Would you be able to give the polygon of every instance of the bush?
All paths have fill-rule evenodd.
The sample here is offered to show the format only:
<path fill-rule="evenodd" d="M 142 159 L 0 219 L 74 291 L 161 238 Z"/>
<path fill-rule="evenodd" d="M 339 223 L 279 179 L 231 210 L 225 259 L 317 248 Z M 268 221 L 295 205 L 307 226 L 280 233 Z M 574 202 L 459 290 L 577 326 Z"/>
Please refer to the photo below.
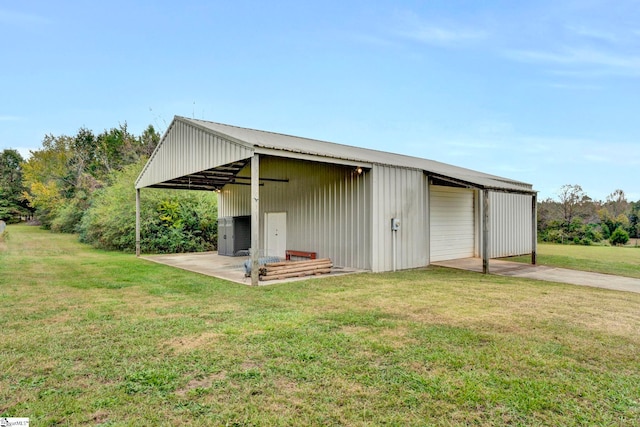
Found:
<path fill-rule="evenodd" d="M 602 240 L 603 240 L 603 238 L 602 233 L 595 228 L 591 223 L 590 225 L 586 230 L 584 235 L 584 239 L 589 241 L 592 242 L 598 242 Z"/>
<path fill-rule="evenodd" d="M 629 236 L 628 233 L 621 227 L 617 227 L 611 235 L 609 239 L 609 242 L 613 245 L 622 245 L 626 244 L 629 240 Z"/>
<path fill-rule="evenodd" d="M 80 206 L 76 199 L 68 199 L 70 200 L 65 200 L 58 210 L 51 223 L 51 230 L 55 232 L 68 233 L 74 233 L 78 231 L 79 224 L 82 219 L 84 211 Z"/>
<path fill-rule="evenodd" d="M 555 230 L 548 230 L 548 231 L 544 239 L 544 241 L 552 243 L 564 243 L 566 239 L 566 237 L 565 233 L 561 230 L 553 229 Z"/>
<path fill-rule="evenodd" d="M 204 192 L 145 189 L 141 192 L 141 251 L 148 253 L 167 253 L 204 251 L 215 249 L 217 242 L 217 198 L 214 192 Z M 91 206 L 84 215 L 79 228 L 81 241 L 91 244 L 95 247 L 133 252 L 135 248 L 135 197 L 134 182 L 144 164 L 144 160 L 124 168 L 121 172 L 115 174 L 111 186 L 96 191 L 93 195 Z"/>

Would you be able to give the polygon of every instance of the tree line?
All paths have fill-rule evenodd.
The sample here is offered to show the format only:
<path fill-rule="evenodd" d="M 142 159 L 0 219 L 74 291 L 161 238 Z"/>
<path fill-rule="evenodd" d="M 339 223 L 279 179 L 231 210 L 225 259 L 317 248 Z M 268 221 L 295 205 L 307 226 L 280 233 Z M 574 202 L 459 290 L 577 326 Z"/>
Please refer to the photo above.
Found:
<path fill-rule="evenodd" d="M 538 203 L 538 239 L 547 242 L 589 245 L 595 243 L 607 242 L 613 245 L 624 245 L 632 238 L 638 239 L 640 235 L 640 201 L 628 201 L 623 190 L 617 189 L 608 195 L 604 201 L 594 200 L 586 194 L 580 185 L 567 185 L 561 187 L 556 199 L 548 198 Z"/>
<path fill-rule="evenodd" d="M 24 159 L 16 149 L 5 149 L 0 154 L 0 218 L 9 224 L 32 218 L 44 228 L 63 233 L 77 233 L 82 241 L 99 248 L 135 251 L 135 197 L 134 182 L 160 140 L 159 134 L 151 124 L 138 136 L 131 134 L 125 123 L 97 134 L 83 127 L 74 135 L 45 135 L 41 148 L 30 152 L 29 159 Z M 142 251 L 156 253 L 213 250 L 217 243 L 217 197 L 213 193 L 149 189 L 142 192 L 141 209 Z"/>

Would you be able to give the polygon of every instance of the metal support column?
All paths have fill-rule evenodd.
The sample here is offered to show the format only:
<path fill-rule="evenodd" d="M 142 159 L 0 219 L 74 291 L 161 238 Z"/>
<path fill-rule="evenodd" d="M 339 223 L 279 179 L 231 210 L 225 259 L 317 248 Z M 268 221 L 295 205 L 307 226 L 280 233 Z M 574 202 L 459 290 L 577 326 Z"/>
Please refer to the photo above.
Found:
<path fill-rule="evenodd" d="M 141 223 L 140 218 L 140 189 L 136 189 L 136 229 L 135 234 L 136 256 L 139 257 L 141 253 L 140 246 Z"/>
<path fill-rule="evenodd" d="M 483 232 L 482 245 L 483 269 L 484 274 L 489 274 L 489 250 L 490 246 L 489 237 L 489 191 L 485 189 L 486 190 L 482 190 L 483 201 L 482 218 L 482 228 Z"/>
<path fill-rule="evenodd" d="M 251 264 L 251 286 L 257 286 L 259 281 L 259 264 L 258 260 L 259 254 L 259 214 L 259 155 L 255 153 L 251 159 L 251 246 L 250 250 Z"/>
<path fill-rule="evenodd" d="M 537 195 L 533 193 L 532 198 L 532 241 L 531 264 L 536 266 L 537 262 Z"/>

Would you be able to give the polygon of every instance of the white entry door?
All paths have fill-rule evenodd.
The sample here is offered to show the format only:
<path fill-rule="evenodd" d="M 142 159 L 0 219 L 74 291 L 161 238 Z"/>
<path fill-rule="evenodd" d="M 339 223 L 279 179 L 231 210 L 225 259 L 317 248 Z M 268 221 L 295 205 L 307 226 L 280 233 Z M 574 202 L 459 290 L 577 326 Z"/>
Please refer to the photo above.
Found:
<path fill-rule="evenodd" d="M 286 245 L 286 212 L 269 212 L 265 214 L 265 256 L 275 256 L 283 258 L 285 257 Z"/>

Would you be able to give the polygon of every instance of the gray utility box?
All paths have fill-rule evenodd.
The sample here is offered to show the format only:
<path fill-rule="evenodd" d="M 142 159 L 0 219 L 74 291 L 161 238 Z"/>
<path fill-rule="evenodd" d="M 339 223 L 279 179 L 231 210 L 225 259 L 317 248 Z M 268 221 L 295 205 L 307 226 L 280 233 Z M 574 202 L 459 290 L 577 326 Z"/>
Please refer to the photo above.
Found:
<path fill-rule="evenodd" d="M 237 216 L 235 217 L 223 217 L 218 219 L 218 254 L 228 256 L 236 256 L 239 251 L 248 251 L 251 245 L 251 216 Z"/>

